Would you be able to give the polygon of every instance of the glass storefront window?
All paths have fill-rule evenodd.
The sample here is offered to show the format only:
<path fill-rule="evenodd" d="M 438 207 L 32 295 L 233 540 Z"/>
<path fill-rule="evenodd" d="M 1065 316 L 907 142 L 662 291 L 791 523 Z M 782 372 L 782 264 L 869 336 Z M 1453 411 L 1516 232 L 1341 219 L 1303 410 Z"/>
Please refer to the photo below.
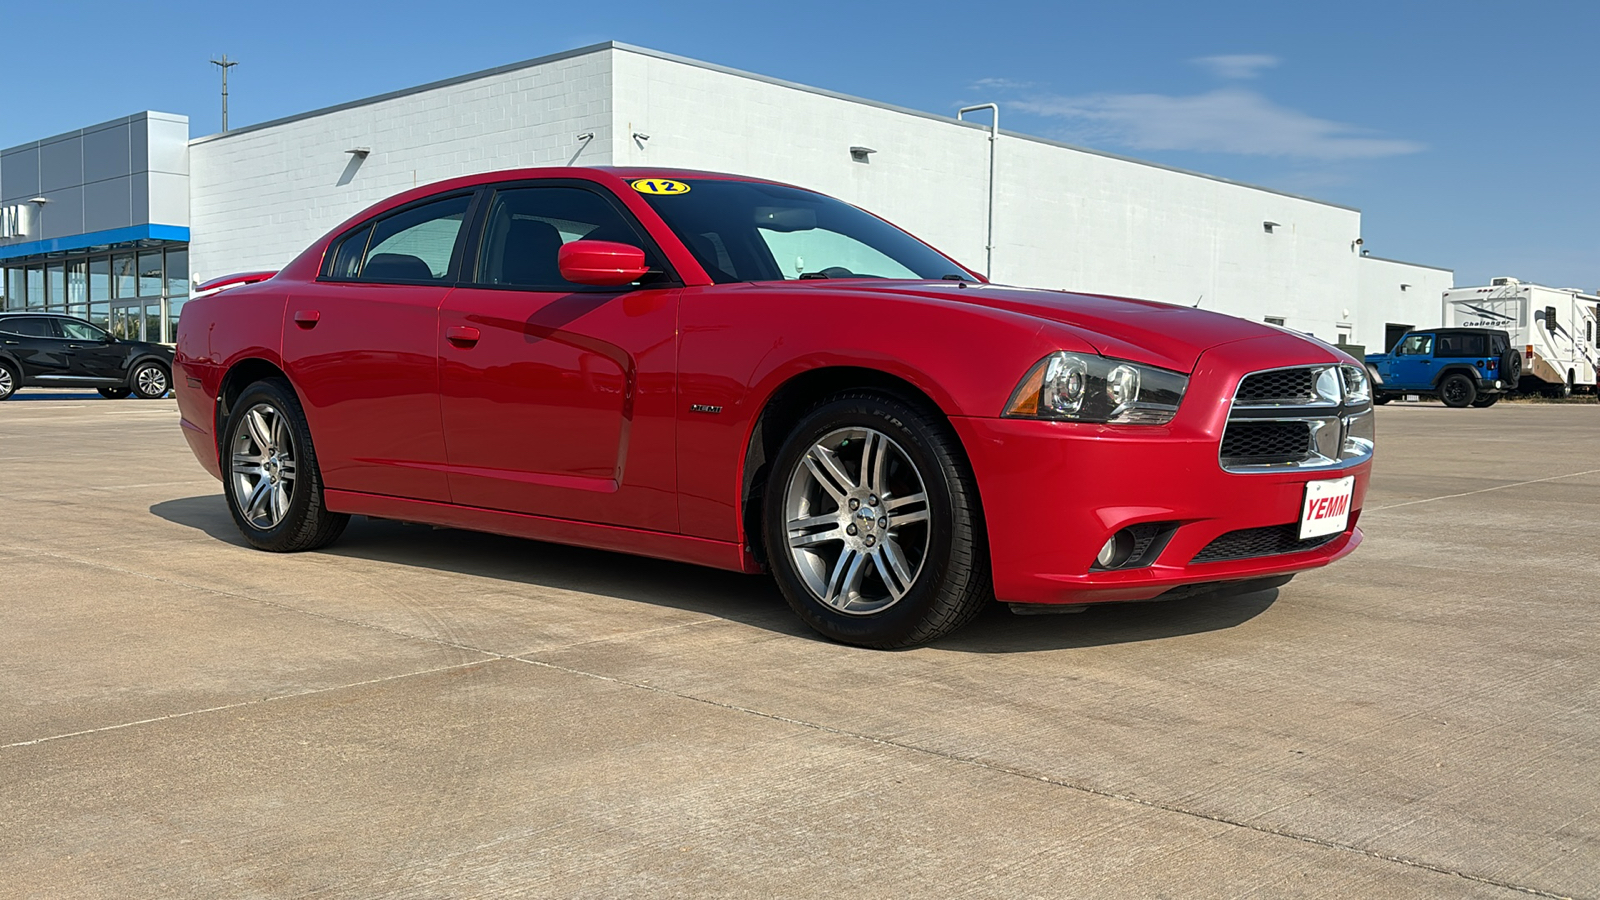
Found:
<path fill-rule="evenodd" d="M 138 273 L 138 297 L 161 297 L 163 277 L 162 252 L 156 251 L 139 253 L 137 257 Z"/>
<path fill-rule="evenodd" d="M 175 298 L 168 300 L 167 327 L 165 338 L 165 343 L 175 343 L 182 309 L 186 302 L 185 298 Z"/>
<path fill-rule="evenodd" d="M 77 260 L 66 263 L 66 278 L 65 309 L 68 314 L 81 317 L 87 314 L 87 260 Z"/>
<path fill-rule="evenodd" d="M 158 342 L 162 340 L 161 328 L 162 324 L 161 313 L 161 307 L 159 303 L 152 303 L 144 306 L 143 326 L 144 330 L 140 339 L 145 341 Z"/>
<path fill-rule="evenodd" d="M 28 309 L 44 309 L 45 303 L 44 270 L 37 265 L 26 269 L 26 303 Z"/>
<path fill-rule="evenodd" d="M 25 309 L 25 294 L 24 270 L 20 268 L 7 268 L 4 273 L 5 283 L 6 309 Z"/>
<path fill-rule="evenodd" d="M 112 258 L 113 298 L 129 298 L 137 296 L 134 257 L 127 255 L 120 255 Z"/>
<path fill-rule="evenodd" d="M 110 260 L 107 256 L 90 259 L 88 265 L 88 282 L 89 298 L 90 302 L 110 300 L 111 296 L 111 275 Z"/>
<path fill-rule="evenodd" d="M 91 302 L 89 305 L 87 318 L 91 323 L 104 330 L 110 331 L 110 307 L 108 302 Z"/>
<path fill-rule="evenodd" d="M 189 277 L 187 253 L 186 249 L 167 250 L 165 263 L 166 270 L 167 290 L 165 294 L 169 297 L 187 297 L 189 293 Z"/>
<path fill-rule="evenodd" d="M 46 268 L 46 309 L 58 311 L 64 309 L 66 298 L 66 282 L 64 264 L 50 264 Z"/>

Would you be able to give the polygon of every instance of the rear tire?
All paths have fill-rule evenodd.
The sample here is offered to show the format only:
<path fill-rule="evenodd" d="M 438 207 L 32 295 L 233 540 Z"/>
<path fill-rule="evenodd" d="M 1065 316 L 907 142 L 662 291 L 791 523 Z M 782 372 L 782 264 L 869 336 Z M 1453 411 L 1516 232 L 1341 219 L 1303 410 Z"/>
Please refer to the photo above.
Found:
<path fill-rule="evenodd" d="M 1500 400 L 1502 395 L 1498 394 L 1491 395 L 1480 397 L 1471 404 L 1473 408 L 1487 408 L 1493 406 Z"/>
<path fill-rule="evenodd" d="M 775 458 L 763 508 L 763 534 L 774 577 L 790 606 L 812 628 L 835 641 L 880 649 L 904 647 L 934 640 L 966 624 L 993 596 L 982 514 L 975 481 L 955 435 L 940 416 L 892 396 L 864 390 L 843 392 L 818 404 L 795 426 Z"/>
<path fill-rule="evenodd" d="M 0 363 L 0 402 L 9 399 L 21 387 L 21 379 L 19 374 L 9 363 Z"/>
<path fill-rule="evenodd" d="M 349 515 L 330 512 L 324 507 L 324 492 L 309 429 L 301 405 L 291 387 L 280 380 L 268 380 L 249 385 L 234 404 L 224 430 L 219 454 L 229 508 L 239 530 L 254 548 L 275 552 L 297 552 L 320 548 L 336 541 L 348 523 Z"/>
<path fill-rule="evenodd" d="M 136 365 L 130 377 L 129 385 L 133 393 L 141 399 L 157 399 L 166 395 L 171 390 L 171 376 L 167 367 L 155 362 L 143 362 Z"/>
<path fill-rule="evenodd" d="M 1446 376 L 1439 386 L 1439 397 L 1446 406 L 1454 408 L 1465 408 L 1471 405 L 1477 398 L 1477 390 L 1471 379 L 1464 374 L 1457 372 Z"/>
<path fill-rule="evenodd" d="M 97 391 L 104 398 L 112 400 L 117 400 L 127 398 L 132 392 L 130 388 L 126 387 L 115 387 L 111 388 L 98 388 Z"/>

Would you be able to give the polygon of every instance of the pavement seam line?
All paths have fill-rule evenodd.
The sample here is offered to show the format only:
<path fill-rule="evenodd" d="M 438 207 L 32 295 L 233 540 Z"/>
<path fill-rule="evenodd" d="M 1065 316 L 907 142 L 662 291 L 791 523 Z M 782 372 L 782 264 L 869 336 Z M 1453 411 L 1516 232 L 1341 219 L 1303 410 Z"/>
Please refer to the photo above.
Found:
<path fill-rule="evenodd" d="M 513 657 L 517 662 L 630 687 L 831 734 L 973 766 L 1004 775 L 1035 781 L 1101 798 L 1125 802 L 1147 808 L 1177 814 L 1357 855 L 1553 900 L 1576 900 L 1574 895 L 1559 894 L 1429 863 L 1421 860 L 1384 853 L 1309 835 L 1276 829 L 1068 781 L 977 758 L 964 756 L 829 725 L 790 717 L 702 697 L 662 687 L 524 657 Z"/>
<path fill-rule="evenodd" d="M 424 675 L 428 675 L 495 662 L 497 659 L 482 659 L 435 668 L 403 673 L 295 693 L 277 695 L 216 706 L 190 710 L 78 731 L 54 735 L 1 745 L 0 751 L 36 745 L 71 738 L 124 729 L 140 725 L 158 723 L 203 714 L 224 711 L 284 700 L 297 699 L 352 688 L 377 684 Z"/>
<path fill-rule="evenodd" d="M 1463 497 L 1568 478 L 1600 473 L 1600 469 L 1593 469 L 1584 471 L 1507 484 L 1466 492 L 1436 497 L 1426 498 L 1362 510 L 1364 514 L 1443 500 Z"/>

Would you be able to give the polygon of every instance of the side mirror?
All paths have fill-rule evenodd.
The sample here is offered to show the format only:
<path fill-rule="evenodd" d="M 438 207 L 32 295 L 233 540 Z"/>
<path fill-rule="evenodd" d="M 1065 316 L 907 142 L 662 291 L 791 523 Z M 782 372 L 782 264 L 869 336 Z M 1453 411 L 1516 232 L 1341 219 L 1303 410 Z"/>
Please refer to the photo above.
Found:
<path fill-rule="evenodd" d="M 611 287 L 624 285 L 639 279 L 649 272 L 642 249 L 626 244 L 596 240 L 579 240 L 565 244 L 558 249 L 557 260 L 561 276 L 568 281 L 579 284 Z"/>

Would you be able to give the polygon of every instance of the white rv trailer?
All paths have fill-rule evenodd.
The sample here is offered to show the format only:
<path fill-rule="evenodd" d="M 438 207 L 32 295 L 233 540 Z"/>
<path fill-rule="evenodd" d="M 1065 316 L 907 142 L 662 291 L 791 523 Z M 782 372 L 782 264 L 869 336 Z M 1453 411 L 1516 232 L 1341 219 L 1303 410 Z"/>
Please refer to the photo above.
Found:
<path fill-rule="evenodd" d="M 1590 392 L 1595 391 L 1600 337 L 1600 296 L 1588 295 L 1576 289 L 1558 289 L 1523 283 L 1514 278 L 1494 278 L 1488 287 L 1460 287 L 1443 292 L 1443 321 L 1447 327 L 1473 327 L 1503 329 L 1510 334 L 1512 346 L 1524 352 L 1524 368 L 1519 390 L 1563 395 L 1575 390 Z"/>

